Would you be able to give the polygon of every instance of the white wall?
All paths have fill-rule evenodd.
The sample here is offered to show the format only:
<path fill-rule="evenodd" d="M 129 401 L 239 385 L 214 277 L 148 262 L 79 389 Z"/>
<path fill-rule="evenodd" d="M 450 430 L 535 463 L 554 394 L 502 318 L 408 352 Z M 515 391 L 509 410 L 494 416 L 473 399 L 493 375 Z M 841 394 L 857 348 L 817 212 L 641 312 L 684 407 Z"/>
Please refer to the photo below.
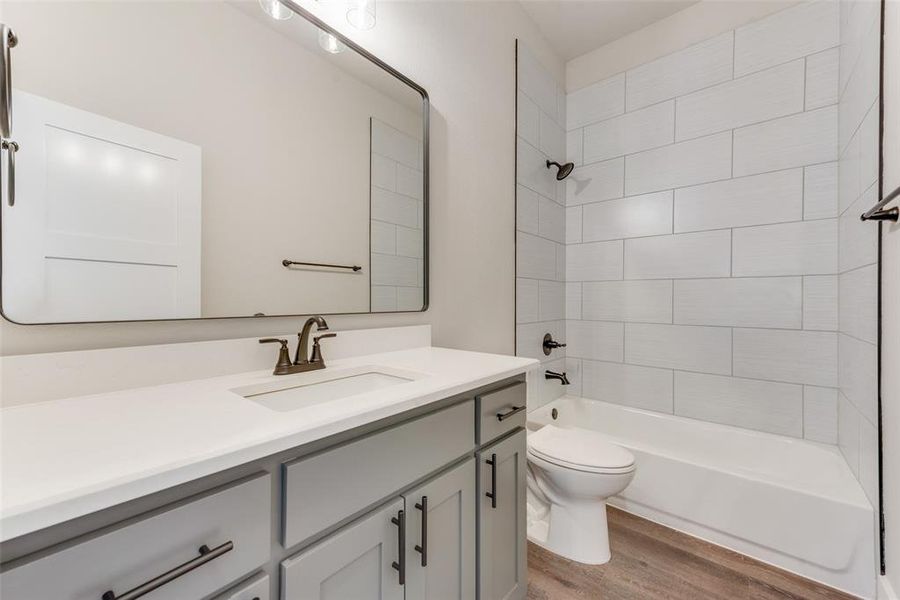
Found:
<path fill-rule="evenodd" d="M 836 2 L 825 0 L 789 8 L 651 61 L 621 69 L 598 66 L 597 73 L 618 73 L 568 94 L 568 157 L 579 165 L 567 185 L 566 233 L 567 335 L 570 371 L 583 396 L 663 412 L 828 443 L 837 442 L 837 182 L 838 12 Z M 660 38 L 682 39 L 683 19 L 669 19 L 672 32 Z"/>
<path fill-rule="evenodd" d="M 841 0 L 840 5 L 841 21 L 839 129 L 839 248 L 839 371 L 838 439 L 840 448 L 873 506 L 878 507 L 877 326 L 878 226 L 875 222 L 861 222 L 859 216 L 878 200 L 879 137 L 880 2 L 869 0 Z"/>
<path fill-rule="evenodd" d="M 432 323 L 435 345 L 512 354 L 514 334 L 514 159 L 515 39 L 524 39 L 561 80 L 563 65 L 554 59 L 535 26 L 515 2 L 457 3 L 449 2 L 378 2 L 378 24 L 372 31 L 351 33 L 360 43 L 428 89 L 432 101 L 431 154 L 431 308 L 425 313 L 331 317 L 331 325 L 343 328 L 380 327 L 404 324 Z M 17 326 L 4 321 L 0 326 L 0 352 L 4 355 L 39 352 L 246 337 L 279 333 L 299 326 L 300 318 L 188 322 L 109 324 L 69 326 Z M 333 23 L 349 31 L 342 14 Z"/>
<path fill-rule="evenodd" d="M 882 582 L 893 588 L 893 597 L 884 588 L 878 600 L 897 600 L 900 589 L 900 370 L 896 369 L 900 362 L 900 224 L 884 225 L 882 232 L 882 304 L 883 308 L 882 333 L 882 423 L 884 508 L 886 523 L 885 553 L 886 557 L 886 575 Z M 900 0 L 887 0 L 885 16 L 884 114 L 883 187 L 886 194 L 900 186 Z"/>

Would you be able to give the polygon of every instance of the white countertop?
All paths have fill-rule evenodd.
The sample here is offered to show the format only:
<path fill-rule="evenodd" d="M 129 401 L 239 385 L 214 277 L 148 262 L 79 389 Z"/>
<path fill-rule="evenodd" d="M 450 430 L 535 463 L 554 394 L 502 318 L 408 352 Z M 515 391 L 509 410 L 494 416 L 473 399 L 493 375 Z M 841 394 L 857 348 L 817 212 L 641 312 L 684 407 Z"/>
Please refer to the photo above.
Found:
<path fill-rule="evenodd" d="M 325 371 L 277 377 L 266 370 L 11 407 L 0 410 L 0 541 L 4 541 L 267 456 L 528 371 L 539 363 L 531 359 L 429 347 L 411 349 L 331 361 Z M 274 381 L 282 382 L 365 365 L 417 372 L 425 376 L 410 382 L 288 412 L 276 412 L 233 393 L 232 389 Z"/>

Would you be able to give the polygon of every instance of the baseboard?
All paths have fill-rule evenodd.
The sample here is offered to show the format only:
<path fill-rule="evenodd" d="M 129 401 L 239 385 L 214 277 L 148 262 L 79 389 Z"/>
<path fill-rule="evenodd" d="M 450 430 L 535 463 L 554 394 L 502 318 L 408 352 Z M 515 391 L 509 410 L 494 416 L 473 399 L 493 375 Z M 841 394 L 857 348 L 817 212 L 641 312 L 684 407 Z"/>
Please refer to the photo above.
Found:
<path fill-rule="evenodd" d="M 878 591 L 877 600 L 900 600 L 897 593 L 886 576 L 880 576 L 878 579 Z"/>

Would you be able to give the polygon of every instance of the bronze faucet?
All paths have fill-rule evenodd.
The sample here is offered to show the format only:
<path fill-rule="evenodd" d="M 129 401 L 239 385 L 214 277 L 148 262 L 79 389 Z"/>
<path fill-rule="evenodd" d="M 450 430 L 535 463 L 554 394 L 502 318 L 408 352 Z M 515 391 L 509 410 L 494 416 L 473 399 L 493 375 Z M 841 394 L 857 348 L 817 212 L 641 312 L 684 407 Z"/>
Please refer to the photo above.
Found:
<path fill-rule="evenodd" d="M 273 374 L 280 375 L 293 374 L 322 369 L 326 366 L 321 352 L 320 339 L 336 337 L 337 333 L 331 333 L 315 336 L 313 340 L 312 357 L 307 359 L 307 351 L 310 333 L 313 325 L 317 325 L 317 331 L 328 331 L 328 326 L 325 320 L 320 316 L 314 316 L 307 320 L 298 336 L 298 343 L 293 363 L 290 359 L 287 339 L 269 338 L 260 339 L 258 343 L 280 343 L 279 356 Z"/>

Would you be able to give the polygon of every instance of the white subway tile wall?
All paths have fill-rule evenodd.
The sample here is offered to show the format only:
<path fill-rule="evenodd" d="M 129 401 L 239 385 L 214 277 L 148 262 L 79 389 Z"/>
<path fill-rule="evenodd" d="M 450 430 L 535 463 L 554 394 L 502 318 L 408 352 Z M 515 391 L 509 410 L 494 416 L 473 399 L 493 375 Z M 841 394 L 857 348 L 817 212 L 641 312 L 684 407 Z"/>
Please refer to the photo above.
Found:
<path fill-rule="evenodd" d="M 566 95 L 567 117 L 566 128 L 570 130 L 610 118 L 625 113 L 625 74 L 621 74 Z"/>
<path fill-rule="evenodd" d="M 799 59 L 785 64 L 742 77 L 678 98 L 677 103 L 677 113 L 676 140 L 685 140 L 793 114 L 803 110 L 805 85 L 805 59 Z"/>
<path fill-rule="evenodd" d="M 625 102 L 627 111 L 633 111 L 661 101 L 685 95 L 689 93 L 733 78 L 734 50 L 734 33 L 730 31 L 723 34 L 667 56 L 634 68 L 626 72 Z"/>
<path fill-rule="evenodd" d="M 675 101 L 668 101 L 628 113 L 587 126 L 583 130 L 583 162 L 591 163 L 647 150 L 672 143 L 675 120 Z"/>
<path fill-rule="evenodd" d="M 625 323 L 625 362 L 632 364 L 651 366 L 706 373 L 730 375 L 732 371 L 732 329 L 723 327 L 707 327 L 653 324 Z"/>
<path fill-rule="evenodd" d="M 836 444 L 838 436 L 837 425 L 837 405 L 838 391 L 834 388 L 824 388 L 809 386 L 804 386 L 803 391 L 804 437 L 813 441 L 830 444 Z"/>
<path fill-rule="evenodd" d="M 808 56 L 835 47 L 839 39 L 838 3 L 830 0 L 821 0 L 814 2 L 807 2 L 791 9 L 782 11 L 758 21 L 739 28 L 735 32 L 735 48 L 734 53 L 735 75 L 738 76 L 768 68 L 796 58 Z"/>
<path fill-rule="evenodd" d="M 838 327 L 838 277 L 834 274 L 824 276 L 809 276 L 803 278 L 803 329 L 814 330 L 835 331 Z"/>
<path fill-rule="evenodd" d="M 581 233 L 579 201 L 566 198 L 567 189 L 555 179 L 556 170 L 547 168 L 546 161 L 566 162 L 568 155 L 582 151 L 581 133 L 576 137 L 566 135 L 567 103 L 580 106 L 588 120 L 613 116 L 624 111 L 623 80 L 584 91 L 579 98 L 567 98 L 563 88 L 520 41 L 517 45 L 517 76 L 516 249 L 516 355 L 540 359 L 545 370 L 567 371 L 567 348 L 554 349 L 549 357 L 542 352 L 543 336 L 548 333 L 561 342 L 567 339 L 566 319 L 579 318 L 581 289 L 576 294 L 566 282 L 566 245 L 573 235 Z M 584 198 L 603 199 L 622 197 L 623 162 L 620 158 L 617 165 L 593 167 L 589 172 L 597 177 L 597 183 L 585 190 Z M 540 389 L 529 391 L 529 409 L 533 409 L 560 396 L 567 391 L 558 381 L 540 379 Z M 621 240 L 618 251 L 614 277 L 621 279 Z M 621 332 L 618 337 L 618 357 L 621 353 Z"/>
<path fill-rule="evenodd" d="M 648 192 L 682 187 L 730 178 L 732 173 L 732 152 L 733 146 L 732 131 L 725 132 L 661 147 L 630 155 L 625 158 L 625 195 L 630 196 Z"/>
<path fill-rule="evenodd" d="M 648 280 L 641 281 L 584 282 L 576 293 L 581 293 L 581 316 L 586 320 L 655 323 L 671 323 L 673 314 L 672 309 L 673 303 L 672 280 Z"/>
<path fill-rule="evenodd" d="M 675 190 L 674 232 L 678 233 L 797 221 L 802 218 L 804 198 L 803 169 L 790 169 L 766 174 L 730 179 L 724 181 L 683 188 Z"/>
<path fill-rule="evenodd" d="M 424 282 L 423 171 L 421 157 L 421 141 L 377 119 L 371 118 L 371 289 L 370 310 L 374 312 L 421 310 L 424 303 Z"/>
<path fill-rule="evenodd" d="M 591 398 L 638 408 L 672 414 L 673 410 L 673 376 L 670 370 L 618 363 L 583 360 L 580 365 L 580 376 L 583 396 Z"/>
<path fill-rule="evenodd" d="M 872 501 L 876 501 L 876 294 L 877 229 L 857 216 L 876 201 L 878 165 L 878 13 L 867 0 L 816 0 L 801 4 L 561 97 L 559 86 L 526 50 L 520 46 L 517 199 L 517 352 L 566 368 L 572 384 L 566 392 L 614 403 L 838 445 Z M 562 148 L 577 168 L 560 189 L 542 162 Z M 568 352 L 544 357 L 539 343 L 547 331 L 569 343 Z"/>
<path fill-rule="evenodd" d="M 608 161 L 595 163 L 576 168 L 566 181 L 566 204 L 570 206 L 619 198 L 624 195 L 624 170 L 625 162 L 622 157 Z M 572 156 L 567 159 L 573 161 Z"/>
<path fill-rule="evenodd" d="M 839 446 L 872 504 L 878 507 L 877 460 L 877 244 L 878 226 L 872 222 L 860 222 L 859 215 L 877 202 L 879 161 L 878 119 L 879 113 L 879 61 L 881 32 L 880 3 L 867 0 L 840 0 L 840 20 L 841 42 L 838 60 L 838 199 L 835 205 L 839 216 L 838 239 L 838 337 L 839 381 L 837 438 Z"/>
<path fill-rule="evenodd" d="M 675 280 L 674 285 L 674 320 L 675 324 L 711 325 L 745 327 L 799 329 L 802 325 L 802 279 L 798 277 L 773 277 L 769 278 L 735 278 Z"/>
<path fill-rule="evenodd" d="M 734 229 L 732 274 L 737 277 L 754 276 L 811 275 L 832 274 L 836 272 L 838 259 L 837 238 L 837 223 L 832 219 L 810 221 L 802 221 L 773 225 Z"/>
<path fill-rule="evenodd" d="M 806 91 L 805 106 L 806 110 L 832 105 L 836 103 L 838 99 L 839 53 L 839 48 L 833 48 L 806 58 Z"/>
<path fill-rule="evenodd" d="M 540 120 L 554 115 L 535 95 L 550 97 L 548 83 L 534 84 L 534 58 L 529 56 L 528 90 L 520 79 L 519 146 L 519 159 L 518 192 L 518 318 L 521 352 L 543 359 L 536 329 L 554 327 L 569 338 L 565 366 L 573 383 L 567 392 L 619 404 L 835 444 L 843 431 L 854 427 L 858 455 L 861 411 L 839 391 L 838 347 L 848 349 L 852 342 L 838 339 L 839 323 L 866 339 L 868 314 L 838 313 L 841 265 L 871 265 L 872 239 L 837 217 L 862 196 L 864 176 L 876 173 L 871 152 L 864 157 L 858 142 L 852 170 L 838 148 L 840 134 L 838 100 L 844 57 L 838 43 L 839 12 L 832 0 L 818 0 L 792 7 L 751 24 L 573 92 L 566 97 L 564 142 L 542 143 Z M 562 147 L 577 167 L 565 183 L 565 215 L 562 235 L 548 211 L 543 228 L 538 195 L 552 202 L 553 178 L 536 181 L 546 149 Z M 844 280 L 857 296 L 865 294 L 868 272 Z M 859 379 L 845 392 L 862 404 L 867 393 Z M 838 246 L 852 230 L 856 236 L 846 252 Z M 550 310 L 542 315 L 542 295 L 549 295 Z M 843 205 L 842 187 L 857 193 Z M 853 171 L 853 186 L 843 183 L 844 171 Z M 543 281 L 546 288 L 523 282 L 525 277 Z M 869 112 L 853 106 L 861 123 Z M 558 266 L 562 255 L 566 269 L 561 279 Z"/>
<path fill-rule="evenodd" d="M 803 218 L 808 220 L 832 218 L 837 217 L 838 213 L 838 162 L 833 162 L 804 167 Z"/>
<path fill-rule="evenodd" d="M 735 426 L 762 430 L 801 438 L 803 431 L 803 388 L 799 385 L 749 379 L 683 372 L 675 372 L 675 411 L 680 415 Z"/>
<path fill-rule="evenodd" d="M 736 176 L 753 174 L 837 160 L 837 107 L 829 106 L 744 127 L 734 131 L 734 162 L 733 171 Z"/>

